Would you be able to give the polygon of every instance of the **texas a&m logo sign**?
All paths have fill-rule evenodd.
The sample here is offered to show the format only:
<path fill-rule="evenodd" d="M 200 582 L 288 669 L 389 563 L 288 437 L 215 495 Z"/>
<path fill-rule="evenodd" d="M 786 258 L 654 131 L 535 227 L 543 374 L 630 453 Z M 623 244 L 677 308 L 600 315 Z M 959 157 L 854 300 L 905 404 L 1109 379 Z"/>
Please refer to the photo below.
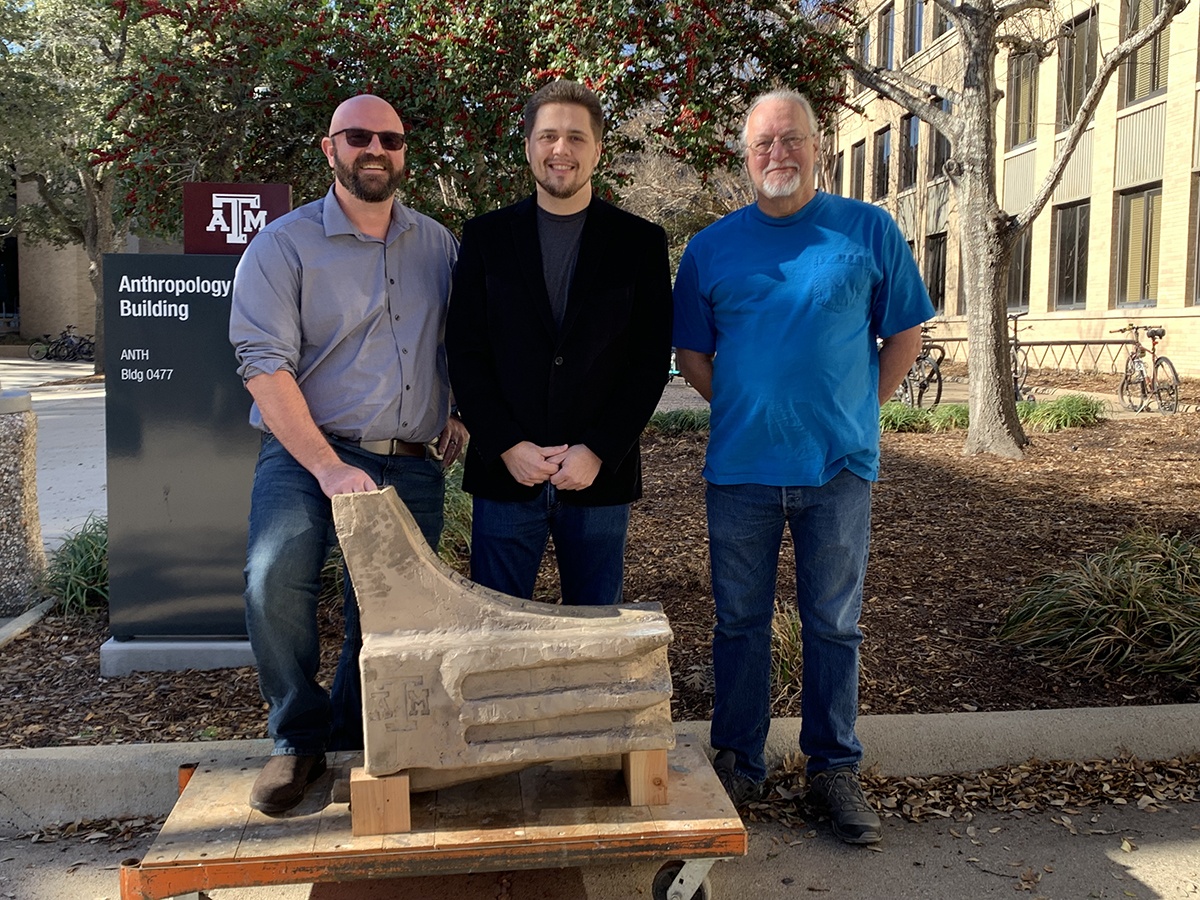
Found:
<path fill-rule="evenodd" d="M 250 239 L 267 224 L 291 210 L 291 187 L 285 184 L 238 184 L 190 183 L 184 185 L 184 251 L 188 254 L 239 254 L 243 252 Z"/>

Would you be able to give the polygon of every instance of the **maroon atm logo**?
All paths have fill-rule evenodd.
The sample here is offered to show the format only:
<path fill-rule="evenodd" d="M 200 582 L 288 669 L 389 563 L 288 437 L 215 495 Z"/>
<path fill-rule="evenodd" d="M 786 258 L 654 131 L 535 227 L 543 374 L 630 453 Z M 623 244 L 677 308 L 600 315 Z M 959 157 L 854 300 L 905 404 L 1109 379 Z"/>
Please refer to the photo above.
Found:
<path fill-rule="evenodd" d="M 239 184 L 189 183 L 184 185 L 184 252 L 188 254 L 241 254 L 253 236 L 270 222 L 291 210 L 291 186 L 284 184 Z"/>

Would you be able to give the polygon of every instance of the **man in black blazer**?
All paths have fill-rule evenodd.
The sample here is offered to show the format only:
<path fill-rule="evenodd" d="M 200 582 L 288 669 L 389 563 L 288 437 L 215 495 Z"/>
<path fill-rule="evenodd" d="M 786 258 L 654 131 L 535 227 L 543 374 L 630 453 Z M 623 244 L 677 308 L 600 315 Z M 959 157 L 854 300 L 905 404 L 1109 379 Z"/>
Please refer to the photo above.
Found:
<path fill-rule="evenodd" d="M 565 604 L 605 605 L 620 602 L 630 503 L 641 495 L 639 435 L 661 396 L 669 368 L 672 299 L 666 237 L 663 229 L 594 197 L 590 180 L 602 151 L 603 116 L 596 94 L 574 82 L 556 81 L 535 92 L 524 109 L 525 150 L 536 185 L 536 196 L 469 221 L 464 228 L 452 291 L 446 337 L 451 383 L 458 409 L 470 432 L 463 487 L 474 496 L 471 574 L 475 581 L 511 595 L 530 598 L 549 535 L 553 537 Z"/>

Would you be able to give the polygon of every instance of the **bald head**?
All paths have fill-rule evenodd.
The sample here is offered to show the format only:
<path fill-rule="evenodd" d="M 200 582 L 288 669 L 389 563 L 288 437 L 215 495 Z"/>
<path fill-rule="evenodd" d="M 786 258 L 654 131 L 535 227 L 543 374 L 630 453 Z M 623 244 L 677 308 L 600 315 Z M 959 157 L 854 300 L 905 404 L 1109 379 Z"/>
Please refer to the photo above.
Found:
<path fill-rule="evenodd" d="M 366 128 L 376 131 L 403 131 L 400 116 L 392 105 L 385 100 L 375 95 L 363 94 L 348 99 L 341 103 L 334 112 L 329 127 L 330 135 L 347 127 Z"/>

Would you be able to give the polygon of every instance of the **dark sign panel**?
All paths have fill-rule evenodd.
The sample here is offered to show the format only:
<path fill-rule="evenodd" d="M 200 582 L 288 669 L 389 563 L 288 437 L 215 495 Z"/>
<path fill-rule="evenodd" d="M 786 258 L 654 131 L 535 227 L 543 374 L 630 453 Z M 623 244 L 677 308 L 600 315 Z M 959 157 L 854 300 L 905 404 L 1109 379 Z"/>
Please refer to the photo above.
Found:
<path fill-rule="evenodd" d="M 284 184 L 244 184 L 188 183 L 184 185 L 184 249 L 186 254 L 223 254 L 240 255 L 252 237 L 268 223 L 291 210 L 291 186 Z"/>
<path fill-rule="evenodd" d="M 110 600 L 110 627 L 114 638 L 245 635 L 242 594 L 249 498 L 260 434 L 247 424 L 251 399 L 237 375 L 235 357 L 227 337 L 232 283 L 238 258 L 230 256 L 107 255 L 104 264 Z"/>

